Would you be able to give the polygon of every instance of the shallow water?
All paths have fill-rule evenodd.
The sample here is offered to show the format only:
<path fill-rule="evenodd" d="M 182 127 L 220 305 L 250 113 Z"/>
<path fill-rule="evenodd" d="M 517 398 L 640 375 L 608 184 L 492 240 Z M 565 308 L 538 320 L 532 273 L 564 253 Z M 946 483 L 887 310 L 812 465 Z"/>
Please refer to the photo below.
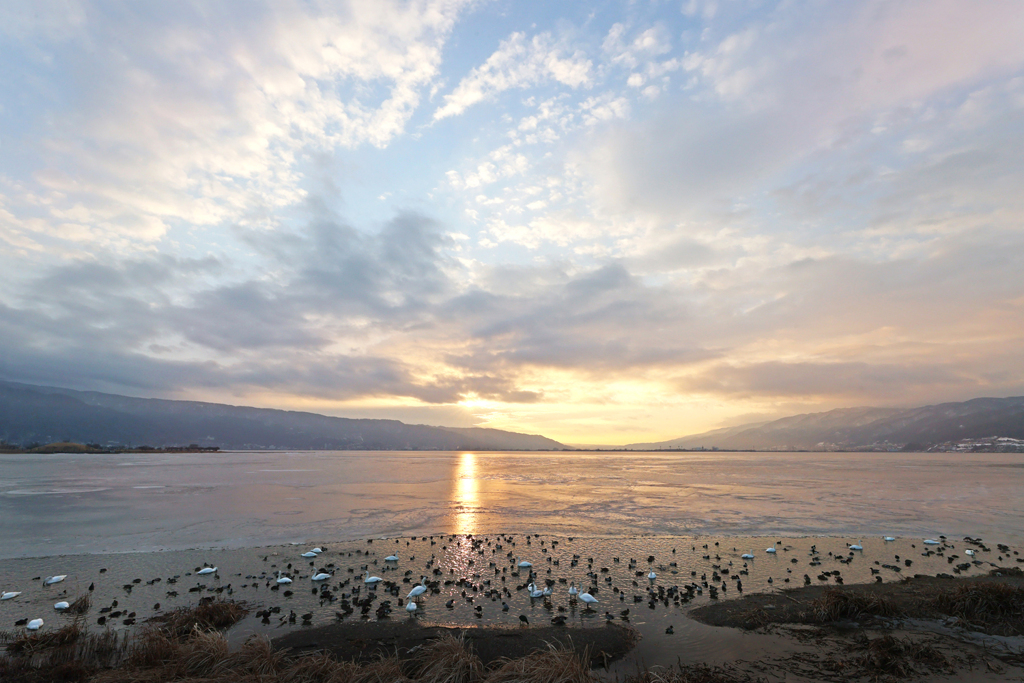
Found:
<path fill-rule="evenodd" d="M 1015 543 L 1024 539 L 1024 456 L 1017 454 L 767 453 L 650 453 L 262 452 L 208 454 L 0 455 L 0 558 L 86 553 L 218 547 L 243 548 L 311 539 L 333 540 L 439 533 L 537 533 L 571 535 L 668 535 L 893 536 L 972 535 Z"/>
<path fill-rule="evenodd" d="M 906 575 L 947 573 L 968 560 L 963 542 L 952 539 L 942 546 L 924 546 L 919 539 L 863 539 L 863 551 L 853 551 L 839 538 L 660 537 L 448 536 L 378 539 L 320 544 L 325 551 L 313 561 L 300 557 L 313 544 L 237 549 L 197 550 L 10 559 L 0 564 L 0 589 L 23 591 L 16 599 L 0 602 L 0 629 L 11 628 L 16 619 L 44 617 L 47 628 L 58 627 L 73 618 L 54 611 L 54 602 L 89 594 L 93 603 L 86 622 L 95 625 L 104 606 L 122 614 L 108 618 L 105 627 L 128 631 L 124 621 L 132 611 L 138 623 L 157 613 L 213 595 L 245 601 L 255 611 L 228 632 L 230 641 L 239 643 L 252 634 L 278 635 L 302 626 L 301 615 L 310 613 L 310 626 L 336 621 L 343 598 L 376 596 L 365 618 L 358 609 L 343 620 L 377 619 L 375 608 L 387 599 L 393 605 L 392 620 L 407 620 L 403 599 L 423 575 L 437 582 L 437 591 L 417 599 L 416 619 L 428 624 L 519 628 L 521 614 L 533 625 L 546 625 L 556 614 L 565 614 L 574 628 L 604 628 L 607 612 L 615 623 L 632 625 L 643 635 L 635 651 L 612 669 L 621 673 L 639 665 L 672 665 L 677 659 L 715 662 L 755 657 L 775 646 L 779 636 L 704 626 L 685 616 L 689 609 L 711 601 L 710 584 L 719 586 L 721 600 L 739 596 L 739 578 L 743 592 L 774 592 L 806 582 L 835 584 L 837 571 L 846 584 L 899 580 Z M 963 575 L 982 575 L 995 566 L 1019 566 L 1017 548 L 1002 552 L 987 538 L 988 550 L 981 549 Z M 650 600 L 650 589 L 701 585 L 693 600 Z M 537 585 L 554 584 L 550 599 L 531 599 L 525 587 L 531 576 L 517 565 L 520 560 L 530 560 Z M 568 596 L 569 581 L 582 586 L 599 600 L 595 611 L 585 611 Z M 371 589 L 363 584 L 364 568 L 390 583 Z M 278 570 L 293 579 L 293 584 L 272 590 Z M 42 580 L 55 573 L 68 575 L 62 583 L 45 587 Z M 280 608 L 266 623 L 256 616 L 255 609 Z M 195 571 L 205 564 L 219 567 L 215 576 L 198 576 Z M 310 581 L 315 570 L 334 574 L 324 584 Z M 323 603 L 319 591 L 326 585 L 337 600 Z M 750 561 L 740 556 L 749 550 L 756 556 Z M 400 560 L 390 563 L 383 559 L 394 553 Z M 778 549 L 774 555 L 764 551 L 769 545 Z M 289 624 L 290 613 L 301 617 Z"/>

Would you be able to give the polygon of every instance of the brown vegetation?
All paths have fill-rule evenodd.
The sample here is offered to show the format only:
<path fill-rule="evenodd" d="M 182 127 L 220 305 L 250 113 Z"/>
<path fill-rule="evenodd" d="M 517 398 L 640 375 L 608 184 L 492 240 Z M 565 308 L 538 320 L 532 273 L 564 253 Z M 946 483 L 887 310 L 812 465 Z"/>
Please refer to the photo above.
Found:
<path fill-rule="evenodd" d="M 1007 585 L 1002 583 L 976 583 L 957 586 L 936 595 L 933 601 L 934 608 L 940 613 L 959 619 L 964 625 L 974 629 L 1002 635 L 1024 635 L 1024 587 Z"/>
<path fill-rule="evenodd" d="M 952 579 L 920 576 L 896 583 L 881 583 L 853 586 L 811 586 L 770 594 L 751 594 L 738 599 L 709 604 L 692 610 L 689 614 L 700 621 L 717 626 L 731 626 L 749 629 L 769 627 L 778 623 L 822 625 L 842 621 L 863 621 L 874 618 L 890 619 L 913 618 L 936 619 L 956 619 L 964 626 L 978 631 L 1006 636 L 1024 635 L 1024 576 L 1013 569 L 994 570 L 991 576 L 966 579 Z"/>
<path fill-rule="evenodd" d="M 821 597 L 812 602 L 810 612 L 813 621 L 824 623 L 846 620 L 851 620 L 866 616 L 895 617 L 903 616 L 902 610 L 888 596 L 868 595 L 842 590 L 835 588 L 828 588 Z"/>
<path fill-rule="evenodd" d="M 242 619 L 249 611 L 245 603 L 241 602 L 204 598 L 198 605 L 183 607 L 154 617 L 148 622 L 170 637 L 182 638 L 188 636 L 194 629 L 207 630 L 228 628 Z"/>
<path fill-rule="evenodd" d="M 528 657 L 502 660 L 488 669 L 461 635 L 446 634 L 424 645 L 415 656 L 401 661 L 397 656 L 383 656 L 362 664 L 338 659 L 323 651 L 291 656 L 273 646 L 267 638 L 252 637 L 233 653 L 220 629 L 237 622 L 248 610 L 241 603 L 205 600 L 195 607 L 179 609 L 149 621 L 141 630 L 121 642 L 113 631 L 90 634 L 80 619 L 58 630 L 30 634 L 0 634 L 0 640 L 5 646 L 5 656 L 0 657 L 0 679 L 8 683 L 40 683 L 44 681 L 79 681 L 91 683 L 204 683 L 212 681 L 282 683 L 598 683 L 591 671 L 587 654 L 579 654 L 569 648 L 553 645 Z"/>
<path fill-rule="evenodd" d="M 749 673 L 740 672 L 729 668 L 704 664 L 680 665 L 667 669 L 643 670 L 626 678 L 625 683 L 748 683 L 755 680 Z"/>

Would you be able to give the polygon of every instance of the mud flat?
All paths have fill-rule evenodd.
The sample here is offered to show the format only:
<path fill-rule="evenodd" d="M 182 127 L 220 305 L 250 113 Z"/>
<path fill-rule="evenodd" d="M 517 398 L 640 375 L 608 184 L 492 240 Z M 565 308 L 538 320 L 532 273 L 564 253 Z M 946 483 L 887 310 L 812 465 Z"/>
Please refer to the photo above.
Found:
<path fill-rule="evenodd" d="M 754 660 L 732 662 L 720 668 L 721 681 L 761 680 L 884 681 L 917 680 L 1016 681 L 1024 679 L 1024 572 L 1015 567 L 992 570 L 989 576 L 960 578 L 918 575 L 900 582 L 842 586 L 809 586 L 702 605 L 691 610 L 688 615 L 704 624 L 780 636 L 777 647 Z"/>
<path fill-rule="evenodd" d="M 294 631 L 273 640 L 274 647 L 291 655 L 324 652 L 343 660 L 365 663 L 396 654 L 400 659 L 412 658 L 430 643 L 447 637 L 462 639 L 468 649 L 478 657 L 486 667 L 491 667 L 504 658 L 515 659 L 552 648 L 572 651 L 585 658 L 594 666 L 603 666 L 622 657 L 631 650 L 639 637 L 635 629 L 610 623 L 604 628 L 541 627 L 506 628 L 494 627 L 460 628 L 421 625 L 410 620 L 357 623 L 341 623 Z"/>

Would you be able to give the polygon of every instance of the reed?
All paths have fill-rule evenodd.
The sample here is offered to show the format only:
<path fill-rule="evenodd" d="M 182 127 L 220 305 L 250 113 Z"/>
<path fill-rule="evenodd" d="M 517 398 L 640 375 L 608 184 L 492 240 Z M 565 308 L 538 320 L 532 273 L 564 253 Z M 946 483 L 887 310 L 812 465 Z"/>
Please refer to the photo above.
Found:
<path fill-rule="evenodd" d="M 754 680 L 750 675 L 731 671 L 722 667 L 703 664 L 695 664 L 689 665 L 679 664 L 678 666 L 664 669 L 646 669 L 626 677 L 623 683 L 748 683 Z"/>
<path fill-rule="evenodd" d="M 812 620 L 823 623 L 832 622 L 845 619 L 854 619 L 864 616 L 899 617 L 903 614 L 893 601 L 883 596 L 865 595 L 850 591 L 831 588 L 825 591 L 821 597 L 813 601 L 810 610 Z"/>
<path fill-rule="evenodd" d="M 933 598 L 932 603 L 935 610 L 943 614 L 954 617 L 972 626 L 979 627 L 983 630 L 998 630 L 1001 635 L 1014 636 L 1024 635 L 1024 588 L 993 582 L 977 582 L 954 587 L 940 593 Z"/>
<path fill-rule="evenodd" d="M 597 683 L 600 679 L 590 670 L 588 653 L 579 654 L 566 647 L 549 644 L 547 651 L 539 651 L 528 657 L 502 660 L 501 665 L 487 676 L 487 683 Z"/>
<path fill-rule="evenodd" d="M 486 672 L 482 660 L 472 653 L 466 643 L 464 635 L 447 634 L 425 645 L 414 662 L 414 678 L 423 683 L 478 683 L 483 680 Z"/>

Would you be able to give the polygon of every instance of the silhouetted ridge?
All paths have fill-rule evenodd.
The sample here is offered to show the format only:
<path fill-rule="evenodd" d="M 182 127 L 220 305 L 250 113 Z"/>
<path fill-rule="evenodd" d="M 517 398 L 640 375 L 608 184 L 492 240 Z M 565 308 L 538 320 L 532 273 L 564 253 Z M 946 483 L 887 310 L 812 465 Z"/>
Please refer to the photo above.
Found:
<path fill-rule="evenodd" d="M 0 439 L 19 445 L 65 441 L 87 443 L 160 446 L 194 444 L 232 449 L 434 450 L 549 450 L 566 448 L 562 444 L 542 436 L 478 428 L 459 429 L 406 424 L 396 420 L 335 418 L 312 413 L 234 406 L 212 403 L 135 398 L 110 394 L 25 385 L 0 381 Z"/>
<path fill-rule="evenodd" d="M 764 423 L 754 423 L 721 429 L 662 442 L 629 444 L 627 448 L 649 449 L 670 448 L 690 449 L 701 448 L 768 450 L 773 449 L 817 450 L 830 448 L 851 449 L 890 445 L 897 447 L 911 445 L 922 448 L 941 443 L 997 436 L 1024 439 L 1024 397 L 980 398 L 962 402 L 940 404 L 910 409 L 896 409 L 861 407 L 792 416 Z"/>

